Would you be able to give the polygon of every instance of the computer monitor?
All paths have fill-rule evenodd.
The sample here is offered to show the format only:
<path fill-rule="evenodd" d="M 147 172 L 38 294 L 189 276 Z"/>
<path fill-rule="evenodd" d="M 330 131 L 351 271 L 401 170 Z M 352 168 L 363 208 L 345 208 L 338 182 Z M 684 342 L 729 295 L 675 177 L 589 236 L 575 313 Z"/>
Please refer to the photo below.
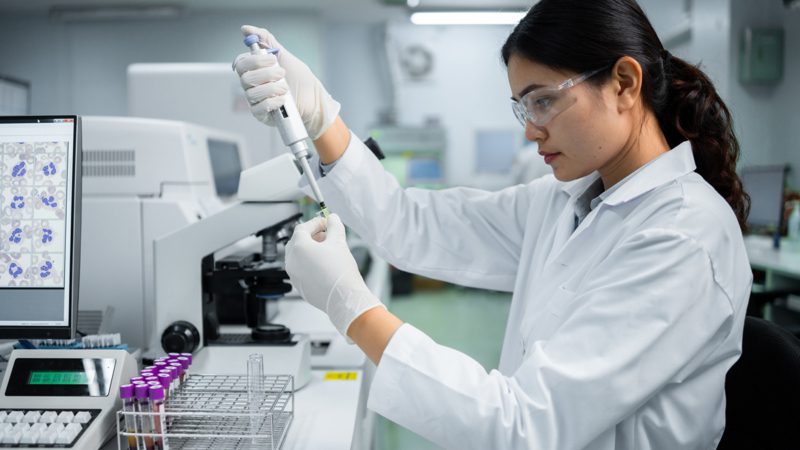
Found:
<path fill-rule="evenodd" d="M 750 195 L 751 201 L 750 211 L 746 223 L 750 231 L 756 233 L 775 233 L 781 230 L 783 218 L 784 191 L 787 168 L 785 165 L 773 165 L 771 166 L 756 166 L 741 168 L 741 178 L 745 191 Z"/>
<path fill-rule="evenodd" d="M 240 150 L 238 144 L 234 141 L 208 138 L 207 144 L 214 180 L 215 187 L 217 195 L 222 198 L 228 198 L 236 195 L 238 190 L 240 174 L 243 169 L 240 157 Z"/>
<path fill-rule="evenodd" d="M 80 122 L 78 116 L 0 116 L 0 338 L 72 338 L 76 327 L 79 257 L 81 162 Z"/>

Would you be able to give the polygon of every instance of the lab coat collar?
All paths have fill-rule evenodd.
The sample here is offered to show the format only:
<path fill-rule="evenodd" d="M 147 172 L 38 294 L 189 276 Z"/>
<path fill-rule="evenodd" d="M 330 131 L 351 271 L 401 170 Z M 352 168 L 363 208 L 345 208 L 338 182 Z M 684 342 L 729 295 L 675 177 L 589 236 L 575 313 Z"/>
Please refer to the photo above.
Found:
<path fill-rule="evenodd" d="M 685 141 L 663 154 L 648 164 L 631 178 L 627 180 L 607 198 L 602 202 L 612 206 L 624 203 L 695 170 L 696 166 L 690 141 Z M 575 197 L 581 194 L 600 176 L 598 172 L 593 173 L 580 179 L 565 183 L 561 188 L 571 197 Z"/>

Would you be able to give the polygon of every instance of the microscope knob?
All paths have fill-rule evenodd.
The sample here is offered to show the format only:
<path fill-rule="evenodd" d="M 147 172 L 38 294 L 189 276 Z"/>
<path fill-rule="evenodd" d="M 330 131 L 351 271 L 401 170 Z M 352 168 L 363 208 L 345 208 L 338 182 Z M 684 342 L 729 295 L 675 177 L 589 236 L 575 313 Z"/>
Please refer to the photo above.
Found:
<path fill-rule="evenodd" d="M 191 353 L 198 347 L 200 339 L 200 335 L 196 327 L 187 321 L 176 321 L 167 327 L 163 333 L 161 339 L 162 347 L 166 352 Z"/>

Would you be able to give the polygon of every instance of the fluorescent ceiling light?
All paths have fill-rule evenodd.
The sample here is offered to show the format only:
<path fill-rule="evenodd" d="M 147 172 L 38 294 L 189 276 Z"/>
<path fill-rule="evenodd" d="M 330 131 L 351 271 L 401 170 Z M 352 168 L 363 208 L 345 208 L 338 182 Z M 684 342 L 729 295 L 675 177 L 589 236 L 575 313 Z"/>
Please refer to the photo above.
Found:
<path fill-rule="evenodd" d="M 171 5 L 112 6 L 79 6 L 57 5 L 50 8 L 50 17 L 55 20 L 64 22 L 87 21 L 103 21 L 149 19 L 167 19 L 176 18 L 181 15 L 182 10 L 179 6 Z"/>
<path fill-rule="evenodd" d="M 524 16 L 526 12 L 484 12 L 474 11 L 472 12 L 415 12 L 411 14 L 411 22 L 418 25 L 516 25 Z"/>

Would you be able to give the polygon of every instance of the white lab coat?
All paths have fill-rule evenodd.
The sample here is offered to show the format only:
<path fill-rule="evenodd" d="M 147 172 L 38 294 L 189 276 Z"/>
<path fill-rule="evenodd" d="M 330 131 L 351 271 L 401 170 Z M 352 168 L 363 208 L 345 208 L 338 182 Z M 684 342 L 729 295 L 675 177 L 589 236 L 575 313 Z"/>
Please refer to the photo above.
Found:
<path fill-rule="evenodd" d="M 686 142 L 668 152 L 625 181 L 584 219 L 573 233 L 575 199 L 598 177 L 597 173 L 566 184 L 550 176 L 492 193 L 463 187 L 437 191 L 402 189 L 354 134 L 348 148 L 333 170 L 319 182 L 329 207 L 391 263 L 404 270 L 468 286 L 514 292 L 498 370 L 487 371 L 467 355 L 439 345 L 410 324 L 404 324 L 391 339 L 376 371 L 367 403 L 371 409 L 446 448 L 639 450 L 714 449 L 724 429 L 724 375 L 740 354 L 743 322 L 752 277 L 737 220 L 726 202 L 697 174 L 690 144 Z"/>

